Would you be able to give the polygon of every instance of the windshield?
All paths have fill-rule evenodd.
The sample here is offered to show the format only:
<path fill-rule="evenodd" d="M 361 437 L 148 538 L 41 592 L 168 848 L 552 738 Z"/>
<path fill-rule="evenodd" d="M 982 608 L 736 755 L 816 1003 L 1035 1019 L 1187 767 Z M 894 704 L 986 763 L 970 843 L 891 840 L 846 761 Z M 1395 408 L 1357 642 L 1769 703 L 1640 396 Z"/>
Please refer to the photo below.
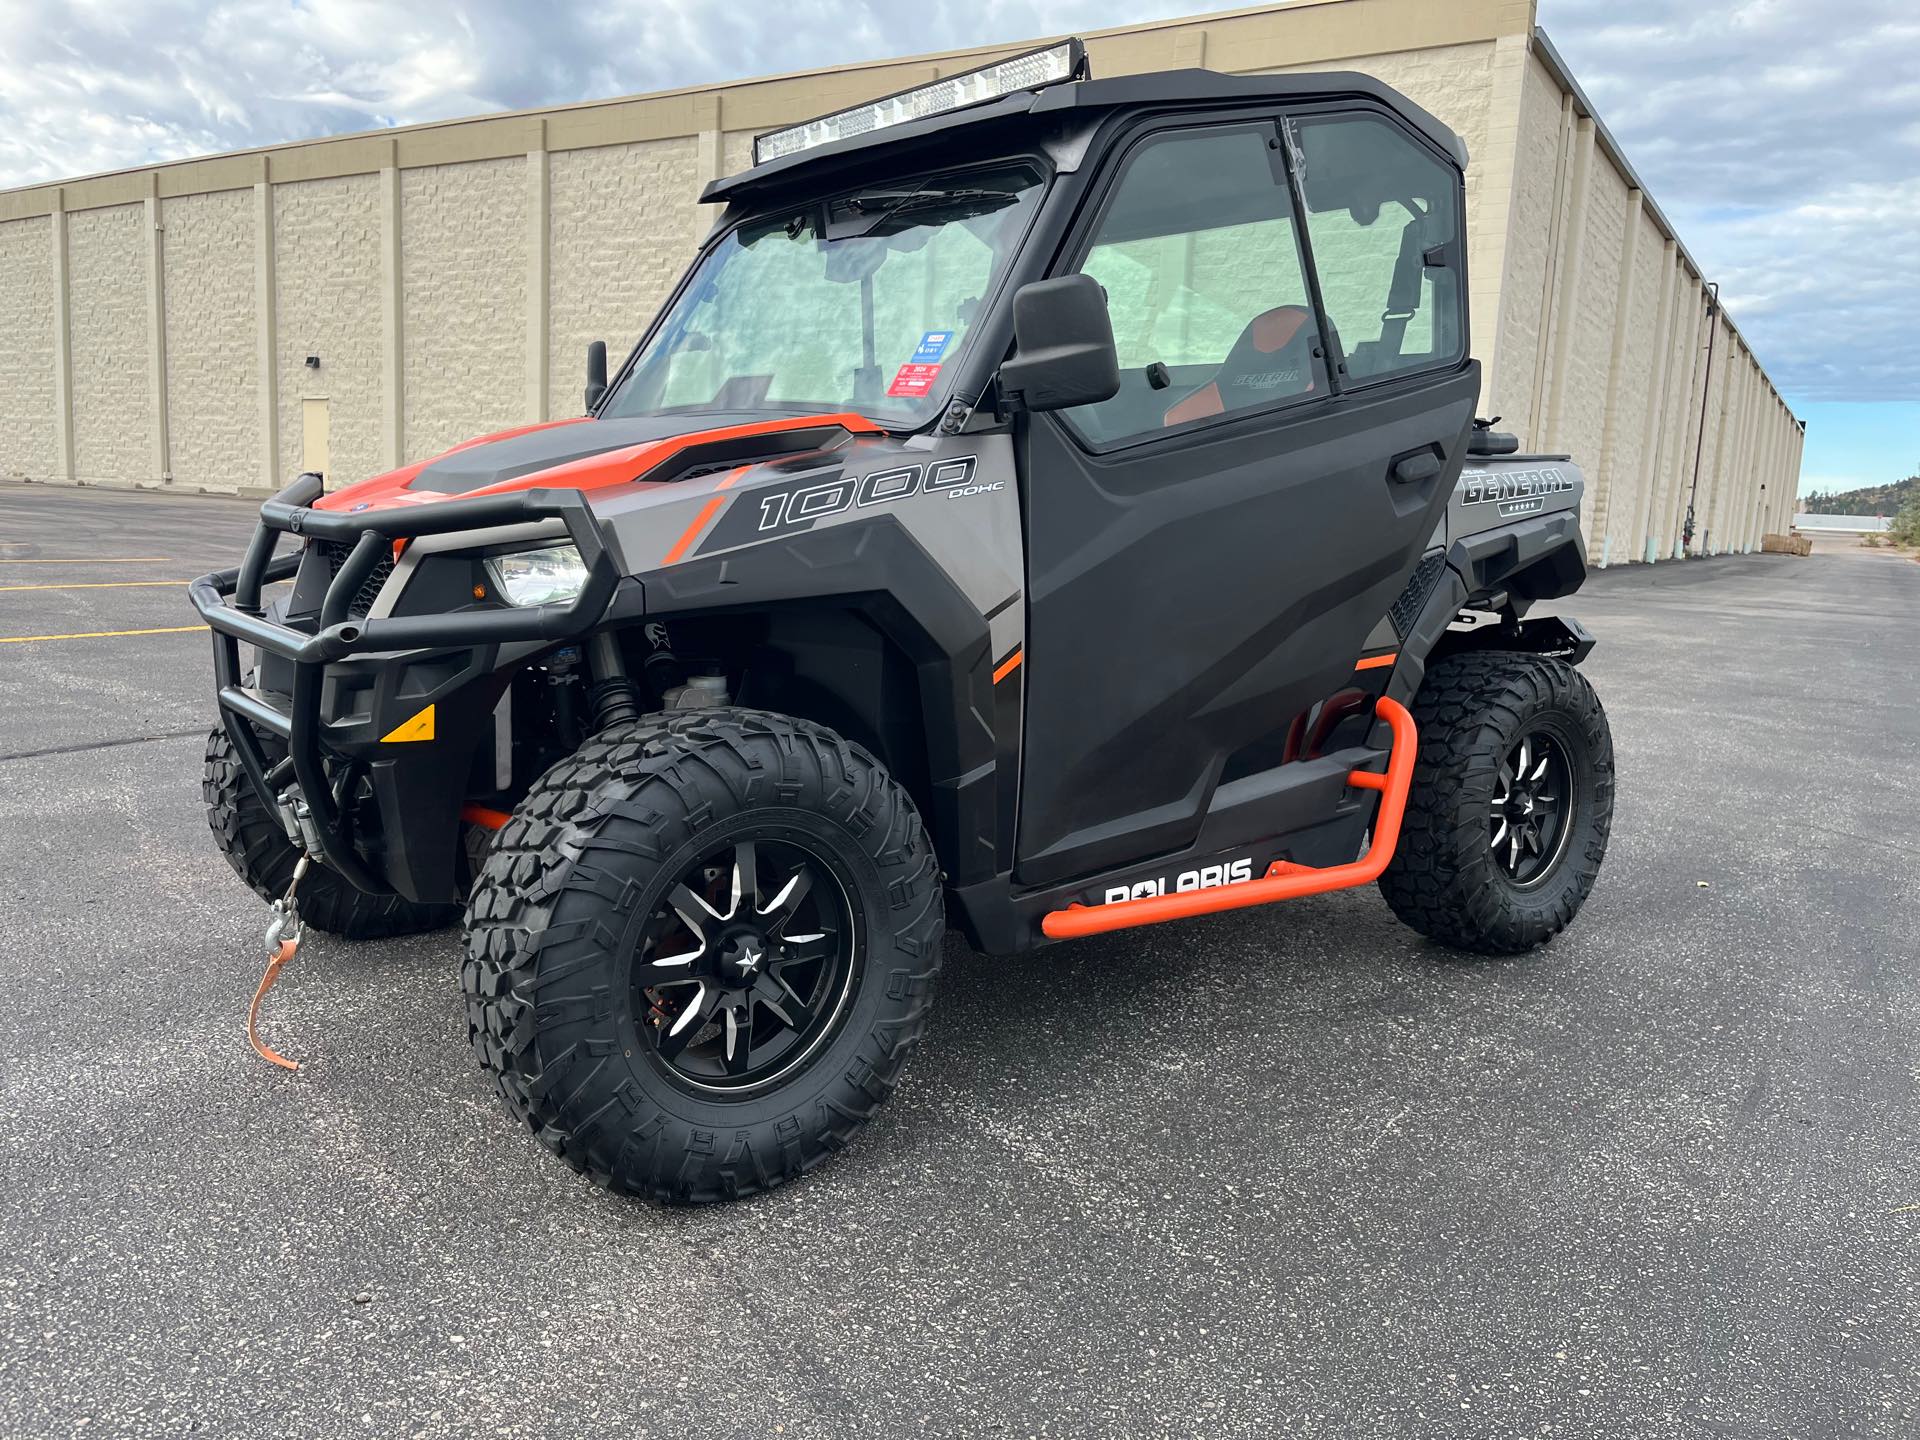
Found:
<path fill-rule="evenodd" d="M 1041 181 L 1029 168 L 1010 167 L 875 186 L 748 221 L 730 232 L 708 253 L 600 415 L 627 418 L 679 410 L 788 413 L 858 412 L 884 424 L 910 429 L 931 417 L 942 374 L 951 370 L 1036 205 Z"/>

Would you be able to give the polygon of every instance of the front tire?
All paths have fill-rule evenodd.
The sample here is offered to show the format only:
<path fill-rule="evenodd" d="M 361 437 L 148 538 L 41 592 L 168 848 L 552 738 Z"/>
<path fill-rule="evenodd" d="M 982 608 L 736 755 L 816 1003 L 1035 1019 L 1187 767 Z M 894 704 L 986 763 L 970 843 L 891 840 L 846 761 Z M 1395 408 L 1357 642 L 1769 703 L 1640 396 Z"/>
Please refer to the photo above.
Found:
<path fill-rule="evenodd" d="M 748 1195 L 798 1177 L 840 1150 L 886 1099 L 923 1028 L 941 955 L 944 901 L 936 862 L 913 802 L 870 755 L 823 727 L 762 711 L 711 709 L 653 718 L 594 737 L 540 778 L 496 838 L 468 907 L 468 959 L 463 971 L 471 1042 L 509 1107 L 559 1157 L 608 1188 L 665 1203 L 699 1203 Z"/>
<path fill-rule="evenodd" d="M 1419 932 L 1456 949 L 1483 954 L 1518 954 L 1544 943 L 1572 922 L 1591 890 L 1606 852 L 1614 798 L 1614 754 L 1606 715 L 1592 687 L 1576 668 L 1558 659 L 1519 652 L 1483 651 L 1447 656 L 1430 668 L 1411 708 L 1418 731 L 1418 754 L 1397 849 L 1378 885 L 1397 917 Z"/>
<path fill-rule="evenodd" d="M 219 847 L 237 874 L 258 894 L 269 900 L 280 899 L 290 883 L 299 855 L 276 817 L 264 804 L 250 782 L 225 730 L 216 726 L 207 737 L 203 769 L 203 795 L 208 821 Z M 421 904 L 393 894 L 368 894 L 317 862 L 302 882 L 297 897 L 301 919 L 315 929 L 351 940 L 369 940 L 434 931 L 454 924 L 462 913 L 456 904 Z"/>

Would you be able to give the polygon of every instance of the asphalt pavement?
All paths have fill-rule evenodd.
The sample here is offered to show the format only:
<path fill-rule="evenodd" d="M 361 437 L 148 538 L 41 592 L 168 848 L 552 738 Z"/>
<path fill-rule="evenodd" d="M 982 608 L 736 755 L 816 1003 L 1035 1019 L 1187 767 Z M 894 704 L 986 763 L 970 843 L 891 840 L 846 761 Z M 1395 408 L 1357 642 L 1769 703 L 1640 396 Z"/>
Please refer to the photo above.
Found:
<path fill-rule="evenodd" d="M 383 944 L 310 943 L 269 1001 L 271 1039 L 306 1065 L 292 1076 L 259 1063 L 242 1038 L 265 912 L 212 848 L 197 790 L 211 666 L 182 582 L 238 558 L 253 507 L 238 502 L 0 485 L 0 1432 L 8 1435 L 425 1436 L 1920 1436 L 1920 563 L 1854 547 L 1609 570 L 1565 604 L 1600 640 L 1588 668 L 1612 715 L 1621 777 L 1611 856 L 1584 915 L 1549 948 L 1518 961 L 1463 961 L 1400 928 L 1371 889 L 985 960 L 953 940 L 928 1036 L 893 1101 L 849 1153 L 803 1182 L 734 1207 L 666 1212 L 604 1194 L 562 1167 L 505 1114 L 466 1050 L 454 933 Z"/>

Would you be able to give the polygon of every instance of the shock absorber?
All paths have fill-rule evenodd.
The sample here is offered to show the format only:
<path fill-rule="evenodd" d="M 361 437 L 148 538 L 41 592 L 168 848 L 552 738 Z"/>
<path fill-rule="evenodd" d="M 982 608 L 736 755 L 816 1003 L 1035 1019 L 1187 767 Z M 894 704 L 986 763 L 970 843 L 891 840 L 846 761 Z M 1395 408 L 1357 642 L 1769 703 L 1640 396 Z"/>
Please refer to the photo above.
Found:
<path fill-rule="evenodd" d="M 590 680 L 589 694 L 591 701 L 594 730 L 600 731 L 617 724 L 628 723 L 638 718 L 641 713 L 639 693 L 627 671 L 623 653 L 616 634 L 610 630 L 601 630 L 592 635 L 586 645 Z"/>

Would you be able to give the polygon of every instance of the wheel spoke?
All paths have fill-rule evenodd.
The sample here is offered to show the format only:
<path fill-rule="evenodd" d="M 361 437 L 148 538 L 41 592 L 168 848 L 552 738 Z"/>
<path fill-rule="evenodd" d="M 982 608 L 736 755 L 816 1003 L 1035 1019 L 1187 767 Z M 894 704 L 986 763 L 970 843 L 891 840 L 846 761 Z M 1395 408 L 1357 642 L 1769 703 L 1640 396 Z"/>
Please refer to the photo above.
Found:
<path fill-rule="evenodd" d="M 1498 826 L 1492 837 L 1492 846 L 1497 850 L 1507 836 L 1509 829 L 1509 820 L 1504 816 L 1500 816 Z"/>
<path fill-rule="evenodd" d="M 1520 745 L 1517 761 L 1514 768 L 1517 775 L 1522 778 L 1527 778 L 1532 762 L 1532 752 L 1530 736 L 1523 738 Z"/>
<path fill-rule="evenodd" d="M 1538 765 L 1529 776 L 1529 780 L 1539 780 L 1545 775 L 1551 754 L 1543 746 Z"/>
<path fill-rule="evenodd" d="M 1537 854 L 1541 852 L 1542 848 L 1539 825 L 1535 823 L 1528 826 L 1525 832 L 1524 839 L 1527 848 Z"/>
<path fill-rule="evenodd" d="M 809 871 L 803 868 L 798 870 L 760 911 L 763 916 L 771 917 L 768 928 L 777 932 L 779 927 L 790 921 L 811 889 L 812 881 Z"/>
<path fill-rule="evenodd" d="M 698 982 L 699 990 L 669 1025 L 656 1032 L 656 1045 L 663 1058 L 670 1060 L 678 1056 L 695 1035 L 703 1029 L 717 1004 L 719 991 L 703 982 Z"/>
<path fill-rule="evenodd" d="M 743 897 L 756 912 L 760 909 L 757 867 L 754 843 L 750 839 L 736 843 L 732 879 L 732 901 L 726 918 L 730 919 L 740 915 Z"/>
<path fill-rule="evenodd" d="M 813 1023 L 814 1013 L 783 980 L 770 974 L 763 977 L 755 987 L 754 996 L 762 1006 L 771 1012 L 792 1030 L 801 1030 Z"/>
<path fill-rule="evenodd" d="M 725 1068 L 730 1075 L 744 1074 L 750 1068 L 752 1022 L 750 1006 L 737 1006 L 728 1002 L 723 1011 L 724 1048 L 723 1052 Z"/>
<path fill-rule="evenodd" d="M 1517 873 L 1521 843 L 1521 835 L 1517 829 L 1511 833 L 1508 866 L 1511 872 Z"/>
<path fill-rule="evenodd" d="M 693 983 L 697 978 L 687 968 L 705 952 L 703 948 L 687 954 L 656 958 L 637 967 L 636 977 L 641 985 L 652 988 Z"/>
<path fill-rule="evenodd" d="M 682 883 L 674 886 L 667 898 L 669 905 L 700 941 L 703 949 L 712 942 L 707 927 L 708 923 L 723 921 L 726 917 L 721 915 L 702 897 Z"/>

